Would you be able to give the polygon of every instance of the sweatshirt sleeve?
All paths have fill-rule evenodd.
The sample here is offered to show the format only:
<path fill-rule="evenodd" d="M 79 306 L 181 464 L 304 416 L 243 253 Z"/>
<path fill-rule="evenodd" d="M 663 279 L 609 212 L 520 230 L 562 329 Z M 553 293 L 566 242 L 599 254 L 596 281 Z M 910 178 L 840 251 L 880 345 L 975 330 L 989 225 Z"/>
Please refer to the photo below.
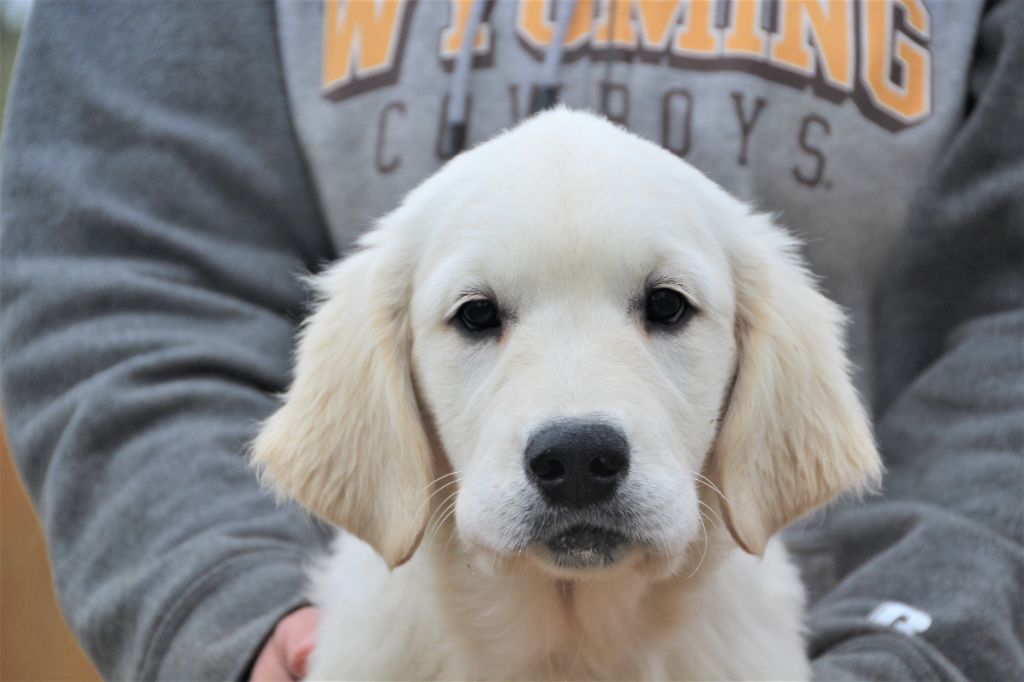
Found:
<path fill-rule="evenodd" d="M 1024 77 L 1024 3 L 1012 0 L 990 6 L 981 24 L 964 121 L 934 165 L 913 214 L 879 304 L 876 376 L 880 378 L 878 437 L 888 471 L 882 496 L 832 510 L 825 525 L 840 580 L 812 610 L 810 624 L 815 675 L 822 680 L 942 679 L 1024 680 L 1024 555 L 1022 537 L 1024 486 Z"/>
<path fill-rule="evenodd" d="M 305 295 L 296 277 L 330 257 L 331 249 L 291 127 L 275 39 L 274 8 L 270 2 L 178 2 L 38 2 L 23 40 L 3 145 L 0 333 L 3 350 L 0 377 L 10 448 L 45 528 L 58 596 L 67 619 L 106 679 L 227 679 L 240 677 L 279 617 L 303 602 L 305 558 L 319 536 L 315 526 L 294 507 L 278 507 L 259 488 L 247 465 L 244 448 L 288 381 L 295 322 L 301 318 Z"/>

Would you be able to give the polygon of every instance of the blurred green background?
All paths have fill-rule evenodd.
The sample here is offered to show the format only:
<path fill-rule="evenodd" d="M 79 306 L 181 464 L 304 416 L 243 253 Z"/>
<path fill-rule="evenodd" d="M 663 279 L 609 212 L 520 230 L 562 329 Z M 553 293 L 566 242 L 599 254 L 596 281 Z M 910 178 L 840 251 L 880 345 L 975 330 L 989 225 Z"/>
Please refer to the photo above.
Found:
<path fill-rule="evenodd" d="M 93 667 L 77 645 L 62 619 L 54 597 L 44 541 L 38 522 L 12 465 L 0 423 L 0 680 L 11 681 L 59 680 L 90 681 L 100 679 Z M 6 110 L 7 96 L 15 63 L 19 35 L 32 3 L 22 0 L 0 0 L 0 112 Z M 1 112 L 0 125 L 7 119 Z"/>

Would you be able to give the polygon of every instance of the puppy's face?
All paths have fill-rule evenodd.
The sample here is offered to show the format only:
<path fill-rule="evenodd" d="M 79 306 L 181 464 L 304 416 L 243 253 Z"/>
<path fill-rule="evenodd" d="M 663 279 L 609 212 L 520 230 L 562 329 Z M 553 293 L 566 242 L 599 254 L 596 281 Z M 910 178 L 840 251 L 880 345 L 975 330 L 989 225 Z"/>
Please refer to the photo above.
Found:
<path fill-rule="evenodd" d="M 815 290 L 787 235 L 737 202 L 691 167 L 660 149 L 593 116 L 561 110 L 542 115 L 455 159 L 422 185 L 362 240 L 362 248 L 319 278 L 323 301 L 302 334 L 294 384 L 283 407 L 265 425 L 253 448 L 255 462 L 276 489 L 373 544 L 392 566 L 402 562 L 416 549 L 431 511 L 443 518 L 453 501 L 456 535 L 469 551 L 493 557 L 524 554 L 555 575 L 572 578 L 647 558 L 660 570 L 678 565 L 701 530 L 700 485 L 722 495 L 721 517 L 739 546 L 756 554 L 785 522 L 875 477 L 879 466 L 869 427 L 846 373 L 839 311 Z"/>
<path fill-rule="evenodd" d="M 595 171 L 593 154 L 538 154 L 523 178 L 506 165 L 462 179 L 464 191 L 453 192 L 428 227 L 414 282 L 411 306 L 413 368 L 422 400 L 434 420 L 444 451 L 460 482 L 454 500 L 457 535 L 472 548 L 501 555 L 525 550 L 552 571 L 574 573 L 602 568 L 647 552 L 678 558 L 699 533 L 698 477 L 714 439 L 723 400 L 735 364 L 734 293 L 728 260 L 708 221 L 700 188 L 656 176 L 643 160 L 624 153 L 613 173 Z M 517 152 L 498 149 L 493 162 Z"/>

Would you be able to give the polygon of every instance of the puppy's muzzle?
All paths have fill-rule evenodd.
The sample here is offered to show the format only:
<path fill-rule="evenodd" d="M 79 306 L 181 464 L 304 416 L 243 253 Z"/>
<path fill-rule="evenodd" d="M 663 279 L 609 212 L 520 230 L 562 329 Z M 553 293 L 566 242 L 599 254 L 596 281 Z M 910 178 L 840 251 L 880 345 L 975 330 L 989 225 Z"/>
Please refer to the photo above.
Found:
<path fill-rule="evenodd" d="M 581 509 L 595 505 L 611 498 L 620 482 L 627 476 L 629 465 L 629 444 L 623 433 L 614 427 L 602 422 L 577 420 L 561 420 L 544 426 L 530 437 L 525 450 L 525 462 L 528 477 L 551 506 Z"/>

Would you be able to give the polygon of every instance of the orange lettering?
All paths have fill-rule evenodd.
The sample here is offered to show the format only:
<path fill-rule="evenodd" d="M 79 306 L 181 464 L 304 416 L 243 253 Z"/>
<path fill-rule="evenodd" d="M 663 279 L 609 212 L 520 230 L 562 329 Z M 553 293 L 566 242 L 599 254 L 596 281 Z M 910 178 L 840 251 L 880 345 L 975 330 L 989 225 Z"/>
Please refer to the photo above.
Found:
<path fill-rule="evenodd" d="M 726 37 L 724 48 L 725 52 L 734 55 L 764 56 L 766 43 L 765 32 L 758 26 L 760 9 L 764 4 L 755 0 L 734 0 L 732 13 L 731 30 Z"/>
<path fill-rule="evenodd" d="M 642 45 L 647 49 L 653 51 L 661 51 L 666 47 L 679 14 L 679 6 L 677 2 L 666 2 L 659 0 L 636 0 Z"/>
<path fill-rule="evenodd" d="M 930 26 L 927 10 L 919 0 L 877 0 L 865 4 L 864 56 L 866 63 L 862 67 L 865 88 L 871 100 L 884 111 L 907 123 L 913 122 L 927 115 L 930 110 L 930 56 L 929 51 L 894 29 L 895 3 L 903 6 L 908 25 L 923 39 L 929 38 Z M 894 61 L 900 67 L 899 85 L 889 78 Z M 895 56 L 891 53 L 890 46 L 895 46 Z"/>
<path fill-rule="evenodd" d="M 604 46 L 610 43 L 619 47 L 634 48 L 638 40 L 633 25 L 630 12 L 632 0 L 602 0 L 600 8 L 600 14 L 595 25 L 593 43 L 597 46 Z"/>
<path fill-rule="evenodd" d="M 398 38 L 398 30 L 407 4 L 398 0 L 377 0 L 369 2 L 348 2 L 343 4 L 338 0 L 326 0 L 324 9 L 323 61 L 322 86 L 326 89 L 335 89 L 356 79 L 386 71 L 394 66 L 393 60 Z"/>
<path fill-rule="evenodd" d="M 718 38 L 713 28 L 712 0 L 690 0 L 686 10 L 685 25 L 678 30 L 673 46 L 673 52 L 687 56 L 708 57 L 716 55 L 718 50 Z"/>
<path fill-rule="evenodd" d="M 557 4 L 551 0 L 521 0 L 517 17 L 517 29 L 522 37 L 537 49 L 545 48 L 553 39 L 555 28 L 551 16 L 552 8 Z M 565 47 L 574 48 L 585 42 L 590 35 L 593 12 L 593 0 L 577 0 L 564 41 Z"/>
<path fill-rule="evenodd" d="M 825 80 L 832 85 L 850 91 L 854 81 L 853 28 L 853 8 L 851 0 L 789 0 L 782 5 L 781 35 L 773 45 L 771 54 L 773 63 L 809 75 L 814 75 L 815 68 L 810 41 L 812 37 Z M 865 5 L 875 4 L 869 1 Z"/>
<path fill-rule="evenodd" d="M 451 58 L 456 56 L 462 48 L 473 5 L 473 0 L 450 0 L 452 22 L 442 33 L 441 42 L 441 54 L 443 58 Z M 482 22 L 475 33 L 473 48 L 475 54 L 486 54 L 490 48 L 490 26 Z"/>

